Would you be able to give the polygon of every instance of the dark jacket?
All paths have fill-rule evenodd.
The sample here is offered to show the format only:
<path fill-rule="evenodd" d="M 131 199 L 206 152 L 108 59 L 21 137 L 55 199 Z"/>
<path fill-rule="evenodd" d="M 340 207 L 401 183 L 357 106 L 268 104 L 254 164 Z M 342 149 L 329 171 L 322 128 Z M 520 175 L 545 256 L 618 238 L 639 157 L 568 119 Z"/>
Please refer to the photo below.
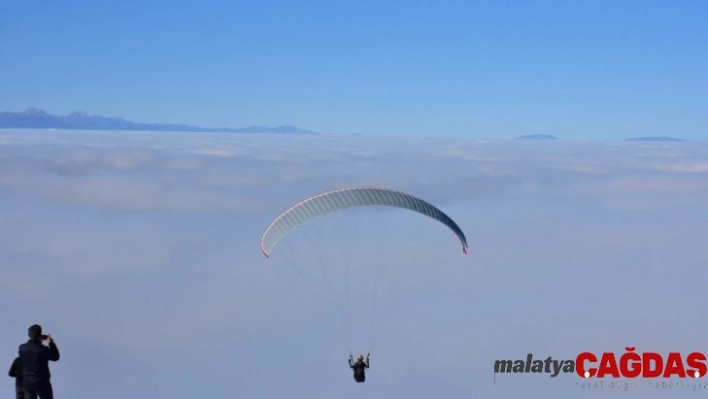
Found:
<path fill-rule="evenodd" d="M 19 346 L 19 356 L 23 367 L 24 387 L 27 389 L 40 389 L 50 385 L 50 373 L 48 363 L 50 361 L 59 361 L 60 355 L 57 346 L 53 341 L 49 343 L 48 347 L 43 345 L 40 341 L 34 340 L 30 340 L 26 343 Z"/>
<path fill-rule="evenodd" d="M 23 373 L 22 364 L 19 357 L 14 359 L 14 360 L 9 371 L 9 376 L 15 378 L 15 386 L 19 387 L 23 387 Z"/>
<path fill-rule="evenodd" d="M 369 361 L 367 357 L 366 362 L 362 361 L 358 361 L 353 364 L 350 358 L 349 363 L 350 367 L 353 369 L 355 381 L 360 382 L 365 382 L 365 369 L 369 367 Z"/>

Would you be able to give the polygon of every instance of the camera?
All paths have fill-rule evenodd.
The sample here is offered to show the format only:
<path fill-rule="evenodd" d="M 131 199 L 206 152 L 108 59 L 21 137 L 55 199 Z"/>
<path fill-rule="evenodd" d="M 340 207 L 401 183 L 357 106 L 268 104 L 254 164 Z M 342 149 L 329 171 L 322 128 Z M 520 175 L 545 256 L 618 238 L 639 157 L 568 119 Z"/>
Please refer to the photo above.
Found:
<path fill-rule="evenodd" d="M 43 341 L 48 339 L 48 335 L 43 335 L 45 334 L 41 335 L 41 340 Z"/>

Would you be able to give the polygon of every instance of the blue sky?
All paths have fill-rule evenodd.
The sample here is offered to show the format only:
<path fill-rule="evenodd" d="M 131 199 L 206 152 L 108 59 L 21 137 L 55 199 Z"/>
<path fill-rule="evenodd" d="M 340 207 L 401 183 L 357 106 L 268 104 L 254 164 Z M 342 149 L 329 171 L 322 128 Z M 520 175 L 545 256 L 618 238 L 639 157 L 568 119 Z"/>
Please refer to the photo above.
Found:
<path fill-rule="evenodd" d="M 708 57 L 706 48 L 708 5 L 705 1 L 516 1 L 446 1 L 424 2 L 398 1 L 327 1 L 287 2 L 265 1 L 141 2 L 33 1 L 3 2 L 0 18 L 0 110 L 20 111 L 33 106 L 58 115 L 78 110 L 142 122 L 182 123 L 210 127 L 290 124 L 324 133 L 361 133 L 365 134 L 491 138 L 510 138 L 525 134 L 551 134 L 570 139 L 617 139 L 645 135 L 668 135 L 689 139 L 704 138 L 708 129 Z"/>
<path fill-rule="evenodd" d="M 196 396 L 297 399 L 382 397 L 587 398 L 607 397 L 609 390 L 578 389 L 578 376 L 498 375 L 494 386 L 493 365 L 496 359 L 519 359 L 529 354 L 567 360 L 584 351 L 622 353 L 627 345 L 642 351 L 707 352 L 708 320 L 704 317 L 707 280 L 705 238 L 708 234 L 708 147 L 707 143 L 543 142 L 352 136 L 286 136 L 274 135 L 4 130 L 0 132 L 0 310 L 0 357 L 9 366 L 30 324 L 39 323 L 56 338 L 63 357 L 51 367 L 56 397 L 120 399 L 134 395 L 159 398 Z M 399 189 L 428 200 L 450 215 L 466 233 L 471 253 L 463 255 L 456 236 L 440 225 L 408 213 L 375 212 L 343 213 L 310 225 L 309 234 L 287 236 L 266 259 L 259 250 L 259 239 L 269 222 L 299 199 L 335 187 L 367 184 Z M 371 313 L 387 317 L 373 349 L 367 383 L 356 385 L 346 364 L 348 352 L 335 327 L 352 332 L 351 352 L 366 351 Z M 623 398 L 694 398 L 706 390 L 645 389 L 617 393 Z M 368 312 L 372 304 L 386 304 L 369 294 L 378 283 L 382 292 L 408 282 L 393 294 L 390 310 Z M 295 267 L 316 276 L 321 268 L 310 259 L 323 260 L 332 285 L 316 279 L 305 285 Z M 349 310 L 317 305 L 315 298 L 327 299 L 328 286 Z M 13 379 L 0 377 L 0 391 L 11 395 Z M 370 272 L 376 261 L 387 265 L 380 279 Z"/>

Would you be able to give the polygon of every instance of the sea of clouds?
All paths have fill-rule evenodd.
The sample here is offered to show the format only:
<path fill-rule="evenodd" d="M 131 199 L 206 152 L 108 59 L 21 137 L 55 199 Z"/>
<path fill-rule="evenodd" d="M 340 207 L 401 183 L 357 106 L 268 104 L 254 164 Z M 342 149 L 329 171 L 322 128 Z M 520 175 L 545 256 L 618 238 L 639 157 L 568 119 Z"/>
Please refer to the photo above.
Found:
<path fill-rule="evenodd" d="M 625 345 L 648 351 L 707 351 L 708 322 L 703 313 L 708 283 L 706 240 L 708 233 L 708 142 L 668 143 L 435 139 L 356 136 L 0 130 L 0 260 L 1 352 L 9 368 L 29 325 L 39 322 L 57 341 L 63 358 L 51 367 L 57 397 L 94 398 L 219 396 L 248 398 L 459 397 L 606 397 L 607 391 L 576 388 L 576 376 L 514 376 L 493 374 L 494 359 L 521 359 L 531 352 L 540 357 L 570 358 L 585 350 L 623 352 Z M 464 257 L 452 234 L 400 231 L 390 225 L 374 238 L 386 244 L 385 261 L 436 263 L 434 278 L 421 280 L 397 310 L 374 353 L 366 384 L 355 384 L 346 363 L 348 354 L 311 301 L 297 274 L 262 256 L 258 245 L 261 234 L 271 220 L 298 200 L 332 188 L 360 185 L 393 187 L 432 202 L 456 220 L 467 236 L 471 253 Z M 696 397 L 696 390 L 658 390 L 622 392 L 626 397 Z M 356 255 L 359 231 L 363 242 L 371 238 L 367 229 L 351 231 L 352 240 L 341 245 Z M 445 251 L 428 251 L 419 240 L 438 241 Z M 14 381 L 5 377 L 0 389 L 10 395 Z"/>

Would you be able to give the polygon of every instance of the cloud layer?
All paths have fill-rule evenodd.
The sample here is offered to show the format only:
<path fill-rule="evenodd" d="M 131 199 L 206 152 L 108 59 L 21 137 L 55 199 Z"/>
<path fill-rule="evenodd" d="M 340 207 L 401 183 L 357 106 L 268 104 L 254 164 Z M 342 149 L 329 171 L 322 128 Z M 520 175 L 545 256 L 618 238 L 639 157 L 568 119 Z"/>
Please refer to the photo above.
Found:
<path fill-rule="evenodd" d="M 494 358 L 522 358 L 529 352 L 562 358 L 586 350 L 621 350 L 629 344 L 648 350 L 700 350 L 708 329 L 702 314 L 707 278 L 704 238 L 708 232 L 708 145 L 702 143 L 550 142 L 435 140 L 355 136 L 292 136 L 113 132 L 0 131 L 0 299 L 5 319 L 0 330 L 8 366 L 29 325 L 38 321 L 55 336 L 65 358 L 52 367 L 57 395 L 82 399 L 106 391 L 105 398 L 123 398 L 134 390 L 157 397 L 179 397 L 196 394 L 257 398 L 290 397 L 474 397 L 509 397 L 521 395 L 555 398 L 598 395 L 575 387 L 575 377 L 499 376 L 493 386 L 492 369 Z M 261 232 L 274 217 L 300 199 L 327 189 L 353 185 L 381 185 L 400 189 L 435 203 L 453 217 L 467 234 L 472 253 L 465 258 L 447 231 L 423 220 L 367 212 L 311 229 L 313 235 L 283 244 L 282 250 L 298 260 L 264 259 L 257 247 Z M 346 326 L 357 343 L 368 327 L 370 306 L 404 275 L 411 281 L 386 315 L 367 384 L 355 387 L 344 360 L 349 356 L 336 333 L 340 315 L 334 302 L 316 298 L 341 298 L 353 312 Z M 670 397 L 668 392 L 627 392 L 628 397 Z M 337 263 L 330 270 L 313 267 L 319 261 Z M 387 265 L 387 274 L 376 274 L 378 262 Z M 356 287 L 363 289 L 361 296 L 346 297 Z M 13 382 L 7 378 L 0 387 L 9 392 Z M 327 242 L 314 252 L 303 248 Z"/>

